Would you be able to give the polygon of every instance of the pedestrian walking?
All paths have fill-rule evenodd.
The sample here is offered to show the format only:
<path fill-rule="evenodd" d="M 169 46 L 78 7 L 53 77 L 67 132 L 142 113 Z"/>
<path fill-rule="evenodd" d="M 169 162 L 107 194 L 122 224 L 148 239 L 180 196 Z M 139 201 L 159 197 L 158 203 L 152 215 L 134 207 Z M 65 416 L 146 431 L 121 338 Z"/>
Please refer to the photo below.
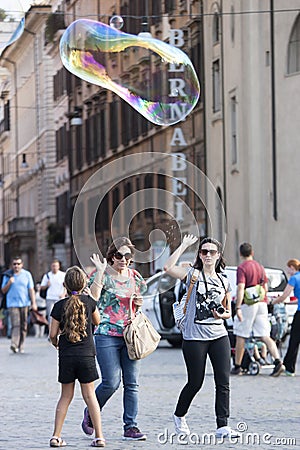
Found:
<path fill-rule="evenodd" d="M 281 296 L 279 296 L 270 303 L 274 305 L 278 303 L 284 302 L 289 295 L 294 291 L 294 295 L 298 300 L 298 307 L 293 319 L 291 327 L 289 342 L 288 347 L 283 363 L 285 367 L 285 374 L 289 376 L 295 376 L 295 370 L 298 352 L 300 341 L 300 305 L 299 301 L 300 295 L 300 261 L 297 259 L 290 259 L 287 263 L 288 271 L 290 278 Z"/>
<path fill-rule="evenodd" d="M 54 259 L 51 264 L 51 270 L 45 274 L 42 279 L 40 287 L 40 295 L 46 299 L 46 313 L 48 321 L 50 320 L 50 317 L 53 306 L 56 302 L 66 296 L 66 291 L 64 287 L 64 282 L 65 272 L 60 270 L 60 262 L 58 259 Z"/>
<path fill-rule="evenodd" d="M 35 296 L 34 283 L 31 273 L 23 268 L 23 262 L 21 257 L 17 256 L 12 259 L 12 275 L 4 274 L 2 282 L 2 290 L 3 294 L 6 294 L 6 305 L 9 313 L 11 324 L 11 345 L 10 347 L 13 353 L 24 353 L 24 345 L 27 332 L 29 306 L 34 310 L 37 309 Z"/>
<path fill-rule="evenodd" d="M 128 238 L 122 237 L 115 240 L 108 248 L 106 257 L 108 265 L 102 279 L 102 289 L 98 304 L 102 321 L 94 332 L 98 364 L 101 372 L 102 380 L 96 391 L 97 397 L 101 410 L 110 398 L 119 387 L 122 377 L 124 389 L 123 402 L 123 425 L 124 429 L 123 440 L 146 440 L 146 435 L 137 428 L 138 401 L 138 380 L 140 364 L 140 360 L 131 360 L 128 355 L 126 344 L 123 336 L 123 332 L 129 320 L 129 304 L 132 294 L 136 294 L 134 312 L 137 306 L 141 306 L 142 299 L 140 295 L 146 291 L 146 283 L 139 272 L 128 267 L 134 258 L 134 246 Z M 86 407 L 82 424 L 83 431 L 89 435 L 93 434 L 94 428 L 89 411 Z"/>
<path fill-rule="evenodd" d="M 274 359 L 274 369 L 270 375 L 273 377 L 279 376 L 285 369 L 280 357 L 278 349 L 275 342 L 270 336 L 270 324 L 268 316 L 267 299 L 266 293 L 268 288 L 267 283 L 267 277 L 263 266 L 254 260 L 254 253 L 251 243 L 244 243 L 240 245 L 240 254 L 243 261 L 237 268 L 237 286 L 236 313 L 233 324 L 233 332 L 236 337 L 235 358 L 235 364 L 231 372 L 232 375 L 242 375 L 241 367 L 245 344 L 245 339 L 252 336 L 264 342 L 267 346 L 269 352 Z M 247 294 L 247 288 L 251 288 L 251 299 Z"/>
<path fill-rule="evenodd" d="M 58 363 L 59 367 L 58 380 L 61 384 L 61 395 L 56 407 L 54 431 L 50 441 L 50 447 L 66 447 L 66 442 L 62 439 L 61 434 L 68 408 L 74 396 L 75 380 L 79 380 L 83 398 L 87 405 L 95 428 L 95 439 L 91 442 L 91 447 L 105 447 L 105 441 L 102 430 L 100 411 L 94 388 L 94 382 L 98 377 L 95 356 L 95 347 L 93 339 L 93 325 L 100 324 L 100 316 L 94 297 L 86 295 L 87 275 L 77 266 L 73 266 L 67 270 L 64 283 L 67 291 L 68 297 L 55 303 L 51 312 L 50 337 L 51 342 L 58 350 Z M 101 262 L 99 256 L 94 254 L 91 260 L 101 273 L 106 264 L 105 260 Z M 94 284 L 91 288 L 92 294 L 97 298 L 101 292 L 97 284 L 99 278 L 96 272 Z"/>
<path fill-rule="evenodd" d="M 179 258 L 187 248 L 196 242 L 197 238 L 192 235 L 185 235 L 182 243 L 168 259 L 164 268 L 172 276 L 186 281 L 188 289 L 195 269 L 199 269 L 199 275 L 192 289 L 186 309 L 183 325 L 183 340 L 182 349 L 188 375 L 188 379 L 179 396 L 174 415 L 175 430 L 177 434 L 190 435 L 190 430 L 186 420 L 186 416 L 192 401 L 203 385 L 207 356 L 209 356 L 213 368 L 216 394 L 215 405 L 216 423 L 217 427 L 216 438 L 237 438 L 240 434 L 228 426 L 230 388 L 229 384 L 230 366 L 230 344 L 228 334 L 224 324 L 224 319 L 228 319 L 231 315 L 231 303 L 230 286 L 226 277 L 222 274 L 225 264 L 222 253 L 222 244 L 209 236 L 200 242 L 195 262 L 192 268 L 175 266 Z M 181 301 L 185 302 L 187 293 Z"/>
<path fill-rule="evenodd" d="M 40 296 L 40 283 L 36 283 L 36 302 L 38 311 L 42 316 L 46 318 L 46 300 Z M 33 326 L 34 332 L 34 336 L 37 338 L 41 338 L 46 335 L 45 334 L 45 325 L 43 324 L 34 323 Z"/>

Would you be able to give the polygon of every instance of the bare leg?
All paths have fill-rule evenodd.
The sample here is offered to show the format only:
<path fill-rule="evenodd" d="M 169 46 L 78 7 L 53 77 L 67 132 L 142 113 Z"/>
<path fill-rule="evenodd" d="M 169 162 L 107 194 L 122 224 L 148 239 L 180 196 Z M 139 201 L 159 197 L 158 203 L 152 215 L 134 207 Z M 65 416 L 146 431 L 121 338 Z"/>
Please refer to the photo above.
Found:
<path fill-rule="evenodd" d="M 263 343 L 260 350 L 261 356 L 262 358 L 266 359 L 267 357 L 267 347 L 265 343 Z"/>
<path fill-rule="evenodd" d="M 88 411 L 92 421 L 95 431 L 95 438 L 99 438 L 104 439 L 102 429 L 100 409 L 98 401 L 95 393 L 94 382 L 89 383 L 80 383 L 83 398 L 88 408 Z"/>
<path fill-rule="evenodd" d="M 240 366 L 241 365 L 244 353 L 245 339 L 245 338 L 238 336 L 236 336 L 236 340 L 235 355 L 235 364 Z"/>
<path fill-rule="evenodd" d="M 65 418 L 70 404 L 73 398 L 74 393 L 74 389 L 75 383 L 61 384 L 61 395 L 59 400 L 57 404 L 55 416 L 55 424 L 53 434 L 53 436 L 61 437 L 61 433 Z"/>
<path fill-rule="evenodd" d="M 275 360 L 277 359 L 280 360 L 280 357 L 278 349 L 275 342 L 272 338 L 268 336 L 265 336 L 260 338 L 267 346 L 268 349 L 270 353 Z"/>

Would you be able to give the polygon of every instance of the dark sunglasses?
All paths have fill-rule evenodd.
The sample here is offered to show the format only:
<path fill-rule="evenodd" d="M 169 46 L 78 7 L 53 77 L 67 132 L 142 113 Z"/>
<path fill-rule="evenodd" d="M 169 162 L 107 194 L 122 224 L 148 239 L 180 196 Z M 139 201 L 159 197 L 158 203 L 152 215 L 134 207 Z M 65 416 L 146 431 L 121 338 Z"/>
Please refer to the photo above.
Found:
<path fill-rule="evenodd" d="M 200 252 L 200 254 L 204 256 L 208 255 L 209 252 L 211 256 L 215 256 L 218 252 L 217 250 L 209 249 L 201 249 Z"/>
<path fill-rule="evenodd" d="M 116 252 L 114 255 L 114 256 L 117 260 L 121 260 L 124 256 L 127 262 L 129 260 L 132 259 L 132 255 L 133 254 L 129 253 L 124 254 L 124 255 L 119 252 Z"/>

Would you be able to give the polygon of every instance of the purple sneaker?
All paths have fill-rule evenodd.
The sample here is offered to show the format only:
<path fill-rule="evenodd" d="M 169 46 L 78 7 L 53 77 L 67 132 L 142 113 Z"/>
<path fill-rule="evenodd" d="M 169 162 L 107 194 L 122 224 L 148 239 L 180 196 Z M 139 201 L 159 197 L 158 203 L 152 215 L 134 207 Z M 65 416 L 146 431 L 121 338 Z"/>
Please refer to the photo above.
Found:
<path fill-rule="evenodd" d="M 82 429 L 86 435 L 91 435 L 94 433 L 94 429 L 92 421 L 89 415 L 87 407 L 86 407 L 84 411 L 84 415 L 82 423 Z"/>
<path fill-rule="evenodd" d="M 124 431 L 124 434 L 123 439 L 126 440 L 145 440 L 147 439 L 146 435 L 141 432 L 137 427 L 132 427 Z"/>

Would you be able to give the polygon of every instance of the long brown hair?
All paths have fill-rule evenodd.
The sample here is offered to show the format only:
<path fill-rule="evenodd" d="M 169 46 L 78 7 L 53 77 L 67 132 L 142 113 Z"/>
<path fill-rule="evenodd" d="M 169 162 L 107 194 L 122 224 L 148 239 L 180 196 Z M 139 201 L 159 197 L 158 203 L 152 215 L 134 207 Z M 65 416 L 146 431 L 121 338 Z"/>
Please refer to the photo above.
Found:
<path fill-rule="evenodd" d="M 65 323 L 63 331 L 69 341 L 75 343 L 80 341 L 87 336 L 86 328 L 87 322 L 85 305 L 81 300 L 79 296 L 85 287 L 86 285 L 86 274 L 77 266 L 73 266 L 66 270 L 64 285 L 66 287 L 69 297 L 66 302 L 64 309 L 64 319 Z"/>

